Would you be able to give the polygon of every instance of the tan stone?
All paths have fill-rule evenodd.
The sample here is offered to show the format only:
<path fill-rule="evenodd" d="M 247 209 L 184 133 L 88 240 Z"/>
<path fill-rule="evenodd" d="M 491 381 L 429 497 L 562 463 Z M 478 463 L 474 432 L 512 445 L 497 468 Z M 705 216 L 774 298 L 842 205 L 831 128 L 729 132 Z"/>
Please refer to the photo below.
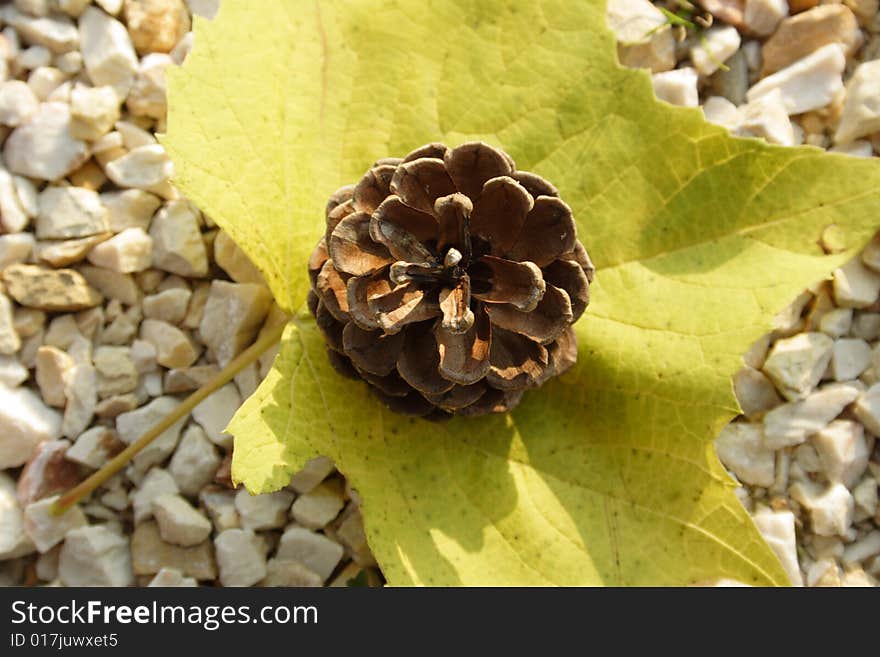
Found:
<path fill-rule="evenodd" d="M 254 283 L 265 284 L 264 278 L 256 267 L 228 235 L 222 230 L 217 233 L 213 247 L 214 261 L 235 281 L 241 283 Z"/>
<path fill-rule="evenodd" d="M 840 4 L 829 4 L 817 7 L 782 20 L 776 31 L 765 43 L 762 50 L 763 61 L 762 76 L 766 76 L 782 69 L 814 52 L 823 46 L 833 43 L 843 44 L 847 55 L 852 54 L 861 43 L 861 37 L 856 19 L 850 9 Z"/>
<path fill-rule="evenodd" d="M 42 346 L 37 350 L 35 378 L 44 401 L 51 406 L 63 408 L 67 402 L 64 393 L 65 381 L 75 364 L 73 360 L 68 354 L 53 346 Z"/>
<path fill-rule="evenodd" d="M 191 24 L 187 8 L 183 0 L 126 0 L 124 4 L 124 15 L 135 49 L 142 55 L 153 52 L 169 53 L 190 29 Z"/>
<path fill-rule="evenodd" d="M 191 547 L 172 545 L 162 540 L 156 522 L 148 521 L 137 525 L 132 536 L 132 547 L 133 567 L 135 575 L 153 575 L 163 568 L 172 568 L 197 580 L 214 580 L 217 576 L 217 570 L 212 543 L 208 540 Z"/>
<path fill-rule="evenodd" d="M 193 343 L 183 331 L 164 321 L 152 319 L 146 319 L 141 323 L 140 338 L 150 343 L 157 349 L 157 362 L 164 367 L 173 368 L 182 368 L 190 366 L 198 357 L 198 352 Z"/>
<path fill-rule="evenodd" d="M 76 311 L 96 306 L 102 302 L 102 295 L 89 285 L 80 273 L 69 269 L 49 270 L 38 266 L 17 264 L 6 268 L 2 276 L 10 295 L 21 305 L 51 312 Z"/>
<path fill-rule="evenodd" d="M 93 359 L 97 374 L 97 388 L 99 397 L 103 398 L 128 393 L 134 391 L 138 382 L 138 374 L 131 356 L 131 348 L 119 346 L 101 346 L 95 349 Z"/>
<path fill-rule="evenodd" d="M 224 366 L 252 342 L 268 312 L 272 301 L 271 295 L 266 287 L 254 284 L 236 284 L 217 280 L 213 281 L 200 326 L 200 334 L 205 345 L 209 348 L 220 365 Z"/>
<path fill-rule="evenodd" d="M 93 247 L 112 237 L 112 233 L 106 232 L 82 238 L 64 240 L 40 241 L 34 245 L 34 255 L 37 260 L 45 262 L 56 268 L 63 267 L 82 261 Z"/>

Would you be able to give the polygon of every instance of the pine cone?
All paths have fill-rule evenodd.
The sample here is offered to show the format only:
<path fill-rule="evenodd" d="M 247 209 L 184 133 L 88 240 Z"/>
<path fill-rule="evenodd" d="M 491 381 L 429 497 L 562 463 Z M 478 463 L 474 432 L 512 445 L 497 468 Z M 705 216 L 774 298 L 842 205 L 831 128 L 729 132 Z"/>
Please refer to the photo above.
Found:
<path fill-rule="evenodd" d="M 518 404 L 524 392 L 571 368 L 577 357 L 576 336 L 571 326 L 586 309 L 594 268 L 577 236 L 572 213 L 551 184 L 533 173 L 518 171 L 509 155 L 478 141 L 450 149 L 441 144 L 427 144 L 402 159 L 379 160 L 356 185 L 341 188 L 326 205 L 326 233 L 308 262 L 312 286 L 308 304 L 328 344 L 331 361 L 339 371 L 365 380 L 392 410 L 415 416 L 477 415 L 508 411 Z"/>

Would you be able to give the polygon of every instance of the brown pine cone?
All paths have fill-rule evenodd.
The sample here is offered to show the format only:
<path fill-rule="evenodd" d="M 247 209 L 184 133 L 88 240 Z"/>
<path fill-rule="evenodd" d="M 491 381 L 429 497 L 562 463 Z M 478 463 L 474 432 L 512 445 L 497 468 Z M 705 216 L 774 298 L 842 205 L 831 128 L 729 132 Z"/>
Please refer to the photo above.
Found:
<path fill-rule="evenodd" d="M 509 155 L 478 141 L 449 149 L 441 144 L 429 144 L 401 159 L 384 159 L 376 163 L 356 185 L 341 188 L 326 205 L 326 234 L 315 249 L 308 264 L 312 287 L 308 303 L 328 344 L 332 364 L 340 371 L 366 380 L 385 403 L 395 411 L 417 416 L 479 415 L 510 410 L 520 401 L 524 392 L 571 368 L 577 357 L 576 336 L 571 326 L 586 309 L 594 267 L 578 238 L 571 210 L 560 198 L 554 186 L 533 173 L 518 171 Z"/>

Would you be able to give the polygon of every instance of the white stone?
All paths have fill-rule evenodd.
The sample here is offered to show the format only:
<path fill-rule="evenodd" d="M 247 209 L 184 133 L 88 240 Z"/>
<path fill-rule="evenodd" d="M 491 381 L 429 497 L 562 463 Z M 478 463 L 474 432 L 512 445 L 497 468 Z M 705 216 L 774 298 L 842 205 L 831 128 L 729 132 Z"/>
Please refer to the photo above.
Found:
<path fill-rule="evenodd" d="M 743 14 L 743 23 L 748 30 L 757 36 L 766 37 L 772 34 L 776 29 L 780 21 L 788 15 L 789 11 L 787 0 L 745 0 L 745 8 Z"/>
<path fill-rule="evenodd" d="M 73 51 L 67 53 L 56 55 L 53 60 L 53 66 L 66 75 L 74 76 L 81 72 L 83 66 L 83 62 L 81 53 L 77 51 Z"/>
<path fill-rule="evenodd" d="M 862 562 L 880 554 L 880 531 L 873 530 L 858 540 L 852 543 L 845 548 L 842 560 L 843 564 L 850 564 Z"/>
<path fill-rule="evenodd" d="M 0 271 L 10 265 L 27 261 L 31 254 L 34 244 L 34 236 L 30 233 L 16 233 L 12 234 L 0 235 Z M 3 212 L 2 203 L 0 203 L 0 212 Z"/>
<path fill-rule="evenodd" d="M 126 444 L 130 444 L 139 438 L 178 406 L 179 402 L 175 398 L 166 396 L 156 398 L 146 405 L 134 411 L 120 414 L 116 419 L 116 427 L 120 440 Z M 176 422 L 134 458 L 135 465 L 139 470 L 144 470 L 151 465 L 160 463 L 173 453 L 178 441 L 181 430 L 186 420 L 186 416 Z"/>
<path fill-rule="evenodd" d="M 228 383 L 201 402 L 192 410 L 192 418 L 203 428 L 207 436 L 212 442 L 225 449 L 231 449 L 233 441 L 231 435 L 224 433 L 224 431 L 243 401 L 234 383 Z"/>
<path fill-rule="evenodd" d="M 223 269 L 236 283 L 254 283 L 265 284 L 265 280 L 259 271 L 246 255 L 224 231 L 220 230 L 215 238 L 213 246 L 213 255 L 215 263 Z"/>
<path fill-rule="evenodd" d="M 14 480 L 4 472 L 0 472 L 0 561 L 17 558 L 34 552 L 36 548 L 24 530 L 24 515 L 16 495 L 16 485 Z"/>
<path fill-rule="evenodd" d="M 294 494 L 284 490 L 266 494 L 252 495 L 245 489 L 241 487 L 236 494 L 235 505 L 239 515 L 242 527 L 246 529 L 258 530 L 274 529 L 284 527 L 287 521 L 288 513 L 294 498 Z"/>
<path fill-rule="evenodd" d="M 773 346 L 764 363 L 763 371 L 774 383 L 781 394 L 790 401 L 801 400 L 808 396 L 819 382 L 831 358 L 834 341 L 826 335 L 816 332 L 799 333 L 792 337 L 778 340 Z"/>
<path fill-rule="evenodd" d="M 95 0 L 95 3 L 103 9 L 110 15 L 115 16 L 119 14 L 122 8 L 124 0 Z"/>
<path fill-rule="evenodd" d="M 22 176 L 13 176 L 14 185 L 18 200 L 23 210 L 29 217 L 36 216 L 39 210 L 38 199 L 38 191 L 36 185 L 30 180 Z"/>
<path fill-rule="evenodd" d="M 119 99 L 114 88 L 109 86 L 92 87 L 82 84 L 76 84 L 71 93 L 71 112 L 73 119 L 71 130 L 72 135 L 77 138 L 93 141 L 110 132 L 120 115 Z"/>
<path fill-rule="evenodd" d="M 211 518 L 218 533 L 229 529 L 241 527 L 240 517 L 235 505 L 235 499 L 236 493 L 231 490 L 214 487 L 209 487 L 202 490 L 199 495 L 201 501 Z"/>
<path fill-rule="evenodd" d="M 830 366 L 830 370 L 833 378 L 837 381 L 843 381 L 855 379 L 870 365 L 871 347 L 863 340 L 856 338 L 842 338 L 834 341 Z"/>
<path fill-rule="evenodd" d="M 733 130 L 739 125 L 739 113 L 736 106 L 727 99 L 721 96 L 709 96 L 701 107 L 707 121 L 723 127 L 729 130 Z"/>
<path fill-rule="evenodd" d="M 188 32 L 175 46 L 169 54 L 177 66 L 182 65 L 182 64 L 191 51 L 194 43 L 194 32 Z"/>
<path fill-rule="evenodd" d="M 9 80 L 0 84 L 0 123 L 7 126 L 16 127 L 34 115 L 39 107 L 39 101 L 30 88 L 25 82 L 18 80 Z"/>
<path fill-rule="evenodd" d="M 101 345 L 94 350 L 93 361 L 98 377 L 97 387 L 99 396 L 103 399 L 110 396 L 124 394 L 135 391 L 138 383 L 138 374 L 129 347 L 117 346 L 109 346 Z"/>
<path fill-rule="evenodd" d="M 826 107 L 843 88 L 842 75 L 846 62 L 843 45 L 834 43 L 823 46 L 811 54 L 783 69 L 763 79 L 750 88 L 747 94 L 747 100 L 751 102 L 776 89 L 781 92 L 788 114 L 798 114 Z"/>
<path fill-rule="evenodd" d="M 252 530 L 244 529 L 227 529 L 219 534 L 214 540 L 220 583 L 224 586 L 252 586 L 264 578 L 267 572 L 265 549 L 260 538 Z"/>
<path fill-rule="evenodd" d="M 93 84 L 97 86 L 113 86 L 121 100 L 127 95 L 132 85 L 137 71 L 138 61 L 128 33 L 124 25 L 97 8 L 90 7 L 80 16 L 79 23 L 81 47 L 85 68 Z"/>
<path fill-rule="evenodd" d="M 97 469 L 103 466 L 122 446 L 118 440 L 115 431 L 107 427 L 99 425 L 91 428 L 79 435 L 72 446 L 67 450 L 65 458 L 70 461 L 81 464 L 93 469 Z"/>
<path fill-rule="evenodd" d="M 137 304 L 140 299 L 140 292 L 133 278 L 129 275 L 102 268 L 87 265 L 78 267 L 79 271 L 89 284 L 110 299 L 116 299 L 125 304 L 132 306 Z"/>
<path fill-rule="evenodd" d="M 855 505 L 855 511 L 864 515 L 865 518 L 871 518 L 876 514 L 880 500 L 880 495 L 878 495 L 878 482 L 872 477 L 867 475 L 853 490 L 853 494 Z"/>
<path fill-rule="evenodd" d="M 41 441 L 58 439 L 61 435 L 61 417 L 59 413 L 45 405 L 34 392 L 26 388 L 10 388 L 0 383 L 0 426 L 4 427 L 0 434 L 0 469 L 18 467 L 27 462 L 36 447 Z"/>
<path fill-rule="evenodd" d="M 140 332 L 140 338 L 150 343 L 155 347 L 157 354 L 157 362 L 164 367 L 173 368 L 180 368 L 187 367 L 196 361 L 198 357 L 198 351 L 185 333 L 178 328 L 164 321 L 152 319 L 146 319 L 141 323 Z M 211 398 L 210 396 L 206 401 L 207 403 Z"/>
<path fill-rule="evenodd" d="M 871 142 L 863 140 L 856 140 L 851 142 L 837 145 L 829 149 L 829 152 L 835 153 L 839 153 L 855 157 L 869 158 L 873 156 L 873 147 Z"/>
<path fill-rule="evenodd" d="M 261 581 L 260 586 L 293 587 L 320 587 L 323 583 L 320 577 L 298 562 L 290 560 L 270 559 L 267 564 L 267 576 Z"/>
<path fill-rule="evenodd" d="M 132 187 L 147 190 L 156 187 L 170 179 L 174 172 L 173 164 L 162 146 L 158 144 L 137 147 L 105 165 L 105 172 L 108 178 L 121 187 Z"/>
<path fill-rule="evenodd" d="M 697 87 L 698 76 L 696 71 L 689 67 L 656 73 L 651 77 L 655 94 L 658 99 L 675 105 L 696 107 L 699 103 L 699 99 Z"/>
<path fill-rule="evenodd" d="M 3 158 L 9 170 L 15 173 L 37 179 L 53 181 L 65 176 L 80 167 L 88 158 L 88 150 L 84 141 L 75 139 L 70 135 L 71 117 L 68 104 L 52 102 L 42 104 L 36 112 L 27 121 L 16 128 L 7 138 L 3 151 Z"/>
<path fill-rule="evenodd" d="M 854 500 L 848 489 L 842 483 L 833 483 L 823 490 L 821 487 L 811 482 L 797 482 L 789 490 L 789 496 L 800 504 L 809 512 L 812 531 L 821 536 L 844 536 L 851 525 L 854 508 Z"/>
<path fill-rule="evenodd" d="M 97 403 L 97 378 L 94 366 L 84 363 L 73 366 L 65 383 L 65 396 L 67 400 L 64 412 L 62 426 L 62 433 L 67 437 L 73 439 L 80 435 L 91 423 Z"/>
<path fill-rule="evenodd" d="M 150 343 L 139 339 L 132 341 L 131 352 L 131 356 L 137 371 L 142 374 L 154 371 L 158 365 L 156 359 L 157 353 L 155 347 Z"/>
<path fill-rule="evenodd" d="M 141 228 L 126 228 L 112 238 L 93 247 L 88 254 L 88 260 L 95 265 L 123 273 L 142 271 L 150 267 L 152 259 L 152 238 Z"/>
<path fill-rule="evenodd" d="M 763 438 L 763 428 L 760 424 L 742 423 L 731 423 L 724 428 L 716 439 L 715 446 L 720 460 L 741 482 L 753 485 L 768 487 L 773 484 L 775 477 L 775 452 L 765 446 Z"/>
<path fill-rule="evenodd" d="M 115 128 L 122 137 L 124 147 L 128 150 L 132 150 L 139 147 L 158 143 L 155 137 L 152 133 L 129 121 L 118 121 Z"/>
<path fill-rule="evenodd" d="M 863 429 L 858 423 L 847 420 L 836 420 L 820 431 L 812 438 L 812 442 L 815 447 L 821 461 L 824 473 L 830 482 L 840 482 L 850 488 L 856 484 L 866 469 L 869 455 Z"/>
<path fill-rule="evenodd" d="M 27 80 L 28 86 L 40 101 L 58 102 L 60 103 L 69 104 L 69 96 L 70 86 L 65 84 L 66 80 L 66 76 L 60 71 L 52 67 L 39 67 L 31 72 Z M 72 129 L 73 122 L 71 122 L 71 136 L 73 136 Z"/>
<path fill-rule="evenodd" d="M 13 311 L 13 307 L 12 303 L 6 295 L 0 293 L 0 355 L 10 355 L 15 353 L 21 348 L 21 340 L 14 326 Z"/>
<path fill-rule="evenodd" d="M 184 577 L 182 573 L 178 570 L 170 568 L 162 568 L 156 574 L 153 579 L 149 582 L 148 587 L 160 587 L 164 588 L 175 587 L 197 587 L 198 583 L 194 578 L 188 577 Z"/>
<path fill-rule="evenodd" d="M 170 288 L 155 294 L 144 297 L 143 302 L 144 317 L 152 319 L 158 319 L 178 326 L 185 318 L 192 294 L 191 290 L 184 288 Z"/>
<path fill-rule="evenodd" d="M 75 50 L 79 44 L 79 36 L 73 23 L 68 17 L 56 14 L 48 16 L 35 17 L 12 10 L 6 12 L 4 16 L 5 20 L 16 29 L 23 39 L 29 43 L 44 46 L 56 53 L 61 53 Z"/>
<path fill-rule="evenodd" d="M 858 138 L 880 131 L 880 95 L 876 92 L 880 85 L 880 60 L 875 60 L 860 63 L 847 84 L 847 91 L 842 114 L 834 138 L 835 142 L 839 144 L 846 144 Z"/>
<path fill-rule="evenodd" d="M 647 0 L 609 0 L 607 7 L 607 17 L 608 26 L 613 30 L 618 41 L 625 44 L 643 41 L 651 31 L 663 27 L 666 23 L 666 18 L 663 13 Z M 187 0 L 192 8 L 194 4 L 207 4 L 203 1 L 197 3 L 193 0 Z M 208 4 L 219 5 L 218 0 L 210 0 Z M 193 13 L 198 13 L 195 8 Z"/>
<path fill-rule="evenodd" d="M 763 509 L 752 516 L 755 524 L 767 543 L 777 556 L 793 585 L 798 586 L 803 586 L 803 581 L 798 562 L 796 544 L 795 521 L 794 514 L 789 511 L 783 511 L 775 512 L 768 509 Z"/>
<path fill-rule="evenodd" d="M 212 481 L 217 470 L 222 460 L 216 448 L 207 438 L 202 428 L 196 425 L 189 425 L 185 431 L 170 462 L 168 470 L 174 478 L 182 493 L 189 496 L 194 496 Z"/>
<path fill-rule="evenodd" d="M 253 284 L 234 284 L 218 280 L 213 280 L 200 325 L 200 334 L 203 342 L 213 354 L 217 362 L 221 367 L 226 365 L 248 345 L 253 341 L 271 306 L 271 295 L 264 286 Z"/>
<path fill-rule="evenodd" d="M 164 206 L 154 217 L 149 231 L 154 241 L 153 266 L 160 269 L 182 276 L 199 277 L 207 274 L 208 266 L 207 254 L 199 228 L 199 214 L 197 209 L 188 201 L 174 201 Z"/>
<path fill-rule="evenodd" d="M 60 408 L 64 407 L 66 403 L 65 388 L 66 383 L 75 364 L 74 360 L 65 352 L 51 345 L 45 345 L 38 348 L 36 356 L 36 367 L 35 376 L 42 398 L 48 405 Z"/>
<path fill-rule="evenodd" d="M 24 230 L 30 221 L 30 217 L 23 207 L 16 192 L 14 178 L 0 165 L 0 227 L 10 233 L 17 233 Z M 33 239 L 32 234 L 29 239 Z"/>
<path fill-rule="evenodd" d="M 128 586 L 134 583 L 131 554 L 128 540 L 103 526 L 90 526 L 72 530 L 67 534 L 60 553 L 59 566 L 59 577 L 66 586 L 102 586 L 113 587 Z"/>
<path fill-rule="evenodd" d="M 656 72 L 672 69 L 675 65 L 674 38 L 664 15 L 647 0 L 609 0 L 607 8 L 607 24 L 615 33 L 618 43 L 618 54 L 622 64 L 632 68 L 646 67 Z"/>
<path fill-rule="evenodd" d="M 301 470 L 294 475 L 290 481 L 290 487 L 294 489 L 298 494 L 307 493 L 314 488 L 332 474 L 336 467 L 331 459 L 325 456 L 317 456 L 308 460 Z"/>
<path fill-rule="evenodd" d="M 110 230 L 114 232 L 120 232 L 128 228 L 140 228 L 147 231 L 152 217 L 161 204 L 160 200 L 154 195 L 139 189 L 126 189 L 126 190 L 110 192 L 100 194 L 101 201 L 107 209 L 108 213 L 107 219 Z"/>
<path fill-rule="evenodd" d="M 775 89 L 744 105 L 739 108 L 739 119 L 734 131 L 736 135 L 750 137 L 760 137 L 773 144 L 791 146 L 795 144 L 795 135 L 781 91 Z"/>
<path fill-rule="evenodd" d="M 163 53 L 152 53 L 147 55 L 141 60 L 137 75 L 127 100 L 127 106 L 130 112 L 137 116 L 146 116 L 158 119 L 164 119 L 167 111 L 166 84 L 166 69 L 175 63 L 170 56 Z"/>
<path fill-rule="evenodd" d="M 51 513 L 51 508 L 59 496 L 56 495 L 33 502 L 26 506 L 24 513 L 24 523 L 25 531 L 40 553 L 44 553 L 62 541 L 69 531 L 88 525 L 84 512 L 77 506 L 73 506 L 61 515 L 55 515 Z"/>
<path fill-rule="evenodd" d="M 873 385 L 860 396 L 854 406 L 854 412 L 859 421 L 873 434 L 876 436 L 880 435 L 880 383 Z"/>
<path fill-rule="evenodd" d="M 839 338 L 844 336 L 849 332 L 852 325 L 853 311 L 851 308 L 835 308 L 822 316 L 819 323 L 819 327 L 822 332 L 834 338 Z"/>
<path fill-rule="evenodd" d="M 38 239 L 65 239 L 86 237 L 107 231 L 107 211 L 101 203 L 98 194 L 88 188 L 49 186 L 39 194 L 39 212 L 36 222 L 36 235 Z"/>
<path fill-rule="evenodd" d="M 20 361 L 15 356 L 10 356 L 0 355 L 0 384 L 4 385 L 10 388 L 15 388 L 28 379 L 28 371 Z"/>
<path fill-rule="evenodd" d="M 276 555 L 277 559 L 297 561 L 321 577 L 321 581 L 326 581 L 341 559 L 344 551 L 342 546 L 323 535 L 311 531 L 302 527 L 291 527 L 286 530 L 281 538 Z"/>
<path fill-rule="evenodd" d="M 774 449 L 801 444 L 810 436 L 818 432 L 841 413 L 846 406 L 856 400 L 862 392 L 862 387 L 853 383 L 836 383 L 826 385 L 802 401 L 784 404 L 766 414 L 763 419 L 765 444 L 769 449 Z"/>
<path fill-rule="evenodd" d="M 868 312 L 857 312 L 854 316 L 853 323 L 850 331 L 850 335 L 868 341 L 876 340 L 880 335 L 880 314 Z"/>
<path fill-rule="evenodd" d="M 212 527 L 211 522 L 201 513 L 194 508 L 185 500 L 177 494 L 166 494 L 156 497 L 153 501 L 153 515 L 157 522 L 162 539 L 170 543 L 186 547 L 200 544 L 210 536 Z"/>
<path fill-rule="evenodd" d="M 322 483 L 309 492 L 299 496 L 291 507 L 291 515 L 302 526 L 315 530 L 322 529 L 335 519 L 345 505 L 345 501 L 342 488 L 338 481 L 330 480 Z M 772 467 L 772 453 L 771 455 L 771 469 Z"/>
<path fill-rule="evenodd" d="M 210 19 L 214 18 L 219 10 L 220 0 L 187 0 L 187 3 L 192 13 Z M 617 4 L 629 2 L 631 0 L 616 0 Z M 650 4 L 646 2 L 645 4 Z"/>
<path fill-rule="evenodd" d="M 711 75 L 722 66 L 724 62 L 739 49 L 741 41 L 740 36 L 736 28 L 729 26 L 714 26 L 704 32 L 703 37 L 691 50 L 691 60 L 698 73 L 705 76 Z"/>
<path fill-rule="evenodd" d="M 177 494 L 179 490 L 173 477 L 165 469 L 155 467 L 149 470 L 140 485 L 131 491 L 131 499 L 134 515 L 134 521 L 137 525 L 153 516 L 153 501 L 160 496 L 167 494 Z"/>
<path fill-rule="evenodd" d="M 31 16 L 38 17 L 47 16 L 50 10 L 49 0 L 13 0 L 16 8 L 22 12 Z M 15 11 L 10 8 L 6 11 Z"/>

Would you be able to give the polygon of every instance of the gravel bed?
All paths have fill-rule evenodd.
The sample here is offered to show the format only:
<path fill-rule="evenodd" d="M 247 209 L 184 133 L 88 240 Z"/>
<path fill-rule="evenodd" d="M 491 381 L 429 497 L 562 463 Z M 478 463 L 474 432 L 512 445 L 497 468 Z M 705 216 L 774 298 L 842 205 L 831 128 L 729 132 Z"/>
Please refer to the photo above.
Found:
<path fill-rule="evenodd" d="M 748 350 L 733 385 L 744 413 L 725 428 L 716 440 L 717 453 L 731 474 L 743 485 L 736 492 L 797 586 L 877 586 L 880 575 L 880 509 L 878 503 L 880 412 L 880 234 L 856 258 L 804 292 L 775 318 L 774 329 Z M 628 66 L 650 68 L 656 95 L 672 104 L 701 107 L 707 119 L 741 136 L 758 137 L 780 145 L 807 144 L 857 157 L 876 157 L 880 148 L 880 26 L 877 0 L 850 0 L 820 3 L 814 0 L 703 0 L 690 7 L 675 1 L 651 3 L 646 0 L 609 0 L 609 19 L 617 35 L 620 60 Z M 658 7 L 686 15 L 691 25 L 672 26 Z M 830 252 L 833 248 L 833 235 L 821 244 Z"/>
<path fill-rule="evenodd" d="M 166 433 L 88 500 L 58 519 L 47 513 L 56 495 L 94 471 L 257 338 L 262 328 L 283 320 L 258 271 L 214 223 L 178 193 L 170 182 L 174 167 L 153 135 L 165 130 L 165 68 L 181 64 L 192 46 L 191 15 L 214 16 L 220 0 L 17 0 L 0 5 L 0 427 L 0 585 L 314 586 L 380 582 L 380 574 L 366 544 L 358 500 L 328 458 L 315 458 L 282 492 L 254 497 L 229 482 L 231 440 L 221 429 L 269 368 L 272 353 L 253 365 Z M 715 441 L 721 460 L 742 485 L 736 492 L 796 584 L 810 586 L 877 586 L 880 578 L 880 441 L 880 263 L 880 237 L 858 257 L 809 289 L 775 319 L 774 330 L 751 347 L 733 384 L 744 412 Z M 785 145 L 808 144 L 853 156 L 872 157 L 880 153 L 880 21 L 877 0 L 702 0 L 690 16 L 697 29 L 671 25 L 657 7 L 680 11 L 678 1 L 608 0 L 622 63 L 651 69 L 657 97 L 675 104 L 702 107 L 707 119 L 739 134 Z"/>
<path fill-rule="evenodd" d="M 274 354 L 266 354 L 138 455 L 127 469 L 59 519 L 47 513 L 57 495 L 98 468 L 253 342 L 263 328 L 284 320 L 258 271 L 223 232 L 170 184 L 173 166 L 154 134 L 164 132 L 166 109 L 165 69 L 182 63 L 192 45 L 191 14 L 214 17 L 219 0 L 17 0 L 0 7 L 0 428 L 0 584 L 81 586 L 106 585 L 334 586 L 382 581 L 366 543 L 357 497 L 327 458 L 315 458 L 282 491 L 257 497 L 232 487 L 229 475 L 232 439 L 221 430 L 266 373 Z"/>

